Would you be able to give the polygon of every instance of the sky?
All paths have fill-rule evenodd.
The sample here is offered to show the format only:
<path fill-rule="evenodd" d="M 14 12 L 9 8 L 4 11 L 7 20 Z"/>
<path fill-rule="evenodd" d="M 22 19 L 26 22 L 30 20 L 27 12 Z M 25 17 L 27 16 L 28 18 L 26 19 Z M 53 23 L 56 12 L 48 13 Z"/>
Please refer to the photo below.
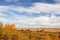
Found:
<path fill-rule="evenodd" d="M 17 28 L 60 28 L 60 0 L 0 0 L 0 22 L 3 22 L 3 24 L 15 24 Z"/>

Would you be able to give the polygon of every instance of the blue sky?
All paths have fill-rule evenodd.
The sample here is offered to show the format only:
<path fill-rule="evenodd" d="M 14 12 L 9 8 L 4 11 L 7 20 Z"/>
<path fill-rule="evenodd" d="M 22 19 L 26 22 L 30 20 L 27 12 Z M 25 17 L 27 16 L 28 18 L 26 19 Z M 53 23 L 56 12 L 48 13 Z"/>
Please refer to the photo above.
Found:
<path fill-rule="evenodd" d="M 0 5 L 14 5 L 23 6 L 27 6 L 25 7 L 29 6 L 27 7 L 32 6 L 33 6 L 32 3 L 37 3 L 35 2 L 42 3 L 47 3 L 52 4 L 53 3 L 54 5 L 55 1 L 51 0 L 0 0 Z"/>
<path fill-rule="evenodd" d="M 17 29 L 18 28 L 60 28 L 60 0 L 0 0 L 0 21 L 4 23 L 5 24 L 10 23 L 8 24 L 13 24 L 11 23 L 16 24 Z"/>

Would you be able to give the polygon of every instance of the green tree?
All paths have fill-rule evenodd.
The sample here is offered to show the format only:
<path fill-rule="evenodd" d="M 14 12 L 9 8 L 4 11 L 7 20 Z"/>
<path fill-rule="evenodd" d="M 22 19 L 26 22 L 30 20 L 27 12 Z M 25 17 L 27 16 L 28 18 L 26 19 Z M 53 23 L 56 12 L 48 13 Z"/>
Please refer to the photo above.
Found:
<path fill-rule="evenodd" d="M 3 25 L 4 24 L 0 23 L 0 40 L 1 40 L 2 34 L 2 29 Z"/>

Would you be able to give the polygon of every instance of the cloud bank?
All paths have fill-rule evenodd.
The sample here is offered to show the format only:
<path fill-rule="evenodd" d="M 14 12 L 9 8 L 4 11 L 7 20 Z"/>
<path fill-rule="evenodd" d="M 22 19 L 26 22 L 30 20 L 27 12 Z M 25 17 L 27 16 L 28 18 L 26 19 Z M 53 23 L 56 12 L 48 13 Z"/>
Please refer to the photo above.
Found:
<path fill-rule="evenodd" d="M 56 28 L 54 27 L 59 28 L 60 28 L 60 15 L 59 17 L 60 13 L 60 4 L 54 4 L 40 3 L 34 3 L 32 4 L 33 6 L 25 8 L 26 7 L 20 6 L 0 6 L 0 19 L 4 24 L 7 23 L 12 23 L 16 24 L 16 28 L 17 27 L 20 28 L 18 27 L 23 28 Z M 37 14 L 37 18 L 36 16 Z M 35 14 L 36 14 L 36 15 L 35 16 Z"/>

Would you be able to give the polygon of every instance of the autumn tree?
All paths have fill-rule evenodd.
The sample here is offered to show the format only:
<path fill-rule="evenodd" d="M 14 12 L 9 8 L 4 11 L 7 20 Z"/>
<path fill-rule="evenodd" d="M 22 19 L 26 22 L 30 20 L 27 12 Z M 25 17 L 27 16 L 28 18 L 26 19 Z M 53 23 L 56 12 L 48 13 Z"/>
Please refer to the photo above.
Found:
<path fill-rule="evenodd" d="M 8 38 L 12 38 L 13 34 L 14 36 L 18 34 L 16 34 L 17 32 L 17 31 L 15 27 L 15 24 L 6 24 L 5 27 L 5 36 L 7 33 Z"/>

